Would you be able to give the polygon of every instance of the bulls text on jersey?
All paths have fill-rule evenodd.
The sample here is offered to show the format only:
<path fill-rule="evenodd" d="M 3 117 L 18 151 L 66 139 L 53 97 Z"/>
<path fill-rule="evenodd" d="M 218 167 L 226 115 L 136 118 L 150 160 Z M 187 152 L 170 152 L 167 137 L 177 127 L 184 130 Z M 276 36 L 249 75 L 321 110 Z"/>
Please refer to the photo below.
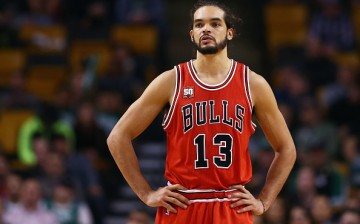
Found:
<path fill-rule="evenodd" d="M 217 124 L 221 123 L 232 127 L 240 133 L 242 133 L 243 126 L 245 113 L 245 109 L 242 105 L 236 104 L 233 108 L 229 108 L 229 104 L 227 100 L 223 100 L 217 104 L 214 100 L 209 100 L 207 101 L 203 101 L 191 103 L 185 105 L 181 108 L 183 120 L 183 132 L 185 133 L 194 127 L 194 125 L 201 126 L 207 124 Z M 215 107 L 222 107 L 222 114 L 215 114 Z M 234 110 L 235 117 L 229 117 L 229 110 Z"/>

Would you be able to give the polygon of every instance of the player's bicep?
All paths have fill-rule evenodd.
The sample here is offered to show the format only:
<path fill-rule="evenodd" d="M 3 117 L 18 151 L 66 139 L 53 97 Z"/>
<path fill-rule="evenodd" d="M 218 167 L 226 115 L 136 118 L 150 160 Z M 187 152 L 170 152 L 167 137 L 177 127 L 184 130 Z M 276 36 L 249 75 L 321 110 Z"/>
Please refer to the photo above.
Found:
<path fill-rule="evenodd" d="M 256 80 L 251 81 L 252 88 L 252 95 L 254 103 L 254 108 L 256 117 L 262 129 L 270 144 L 273 146 L 274 150 L 278 150 L 289 144 L 292 144 L 292 139 L 285 121 L 277 105 L 275 97 L 271 88 L 264 78 L 256 74 L 251 77 Z"/>

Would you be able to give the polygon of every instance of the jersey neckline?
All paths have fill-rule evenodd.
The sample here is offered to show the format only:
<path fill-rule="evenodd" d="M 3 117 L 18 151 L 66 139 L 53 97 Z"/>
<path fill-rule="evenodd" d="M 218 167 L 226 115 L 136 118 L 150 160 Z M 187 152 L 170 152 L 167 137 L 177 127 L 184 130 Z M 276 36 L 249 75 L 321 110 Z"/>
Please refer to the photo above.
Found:
<path fill-rule="evenodd" d="M 230 82 L 233 77 L 235 73 L 236 68 L 236 64 L 234 60 L 232 58 L 231 60 L 231 65 L 227 75 L 226 76 L 224 80 L 217 84 L 208 84 L 204 82 L 199 78 L 196 70 L 193 63 L 193 60 L 190 60 L 187 64 L 189 72 L 192 78 L 196 84 L 205 89 L 210 90 L 216 90 L 224 88 Z"/>

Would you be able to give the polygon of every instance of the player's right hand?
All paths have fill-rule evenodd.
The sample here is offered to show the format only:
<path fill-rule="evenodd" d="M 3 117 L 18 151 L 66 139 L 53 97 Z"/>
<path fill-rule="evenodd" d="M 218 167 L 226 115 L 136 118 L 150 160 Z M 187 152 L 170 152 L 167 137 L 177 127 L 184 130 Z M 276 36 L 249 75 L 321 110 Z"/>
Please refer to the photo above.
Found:
<path fill-rule="evenodd" d="M 181 208 L 186 209 L 187 207 L 190 203 L 188 199 L 182 195 L 176 192 L 178 190 L 186 190 L 186 188 L 179 184 L 176 184 L 172 185 L 159 188 L 155 191 L 151 191 L 147 196 L 145 202 L 148 206 L 153 207 L 162 207 L 166 208 L 169 212 L 177 213 L 177 211 L 174 207 L 173 205 L 175 205 Z"/>

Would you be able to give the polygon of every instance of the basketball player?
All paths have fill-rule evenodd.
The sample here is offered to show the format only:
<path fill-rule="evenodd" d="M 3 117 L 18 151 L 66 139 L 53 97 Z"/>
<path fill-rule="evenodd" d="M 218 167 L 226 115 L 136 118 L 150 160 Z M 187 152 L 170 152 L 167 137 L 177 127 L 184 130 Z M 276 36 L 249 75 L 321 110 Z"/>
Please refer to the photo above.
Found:
<path fill-rule="evenodd" d="M 190 30 L 190 38 L 197 50 L 196 59 L 180 64 L 158 76 L 147 88 L 139 99 L 131 106 L 116 125 L 108 138 L 109 148 L 120 170 L 130 186 L 143 202 L 149 206 L 158 207 L 156 224 L 202 224 L 253 223 L 251 215 L 262 215 L 270 206 L 279 193 L 293 166 L 296 156 L 294 144 L 282 115 L 279 111 L 273 94 L 269 85 L 263 78 L 252 71 L 245 65 L 228 58 L 227 51 L 227 43 L 235 37 L 234 23 L 236 19 L 226 6 L 216 2 L 202 1 L 195 4 L 192 15 L 192 30 Z M 168 181 L 168 185 L 155 190 L 151 188 L 139 169 L 138 161 L 132 145 L 132 140 L 145 130 L 168 102 L 171 106 L 162 124 L 167 136 L 167 152 L 165 176 Z M 266 182 L 260 194 L 256 198 L 244 187 L 252 178 L 252 170 L 248 147 L 249 139 L 256 127 L 252 120 L 254 113 L 275 153 L 274 159 L 268 172 Z"/>

